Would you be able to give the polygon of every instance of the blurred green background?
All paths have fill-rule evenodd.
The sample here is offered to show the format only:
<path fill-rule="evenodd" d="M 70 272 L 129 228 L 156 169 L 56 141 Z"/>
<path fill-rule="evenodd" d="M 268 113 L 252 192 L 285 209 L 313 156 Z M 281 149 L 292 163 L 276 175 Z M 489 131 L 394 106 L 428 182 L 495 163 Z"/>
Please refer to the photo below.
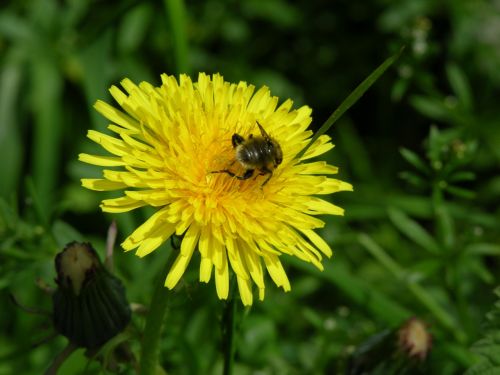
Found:
<path fill-rule="evenodd" d="M 104 130 L 107 123 L 91 107 L 98 98 L 111 102 L 107 89 L 125 77 L 160 85 L 160 73 L 221 73 L 227 81 L 269 86 L 274 95 L 313 107 L 313 126 L 316 130 L 348 94 L 384 59 L 406 46 L 402 57 L 330 131 L 336 147 L 326 158 L 340 169 L 340 178 L 353 184 L 356 192 L 334 195 L 331 200 L 346 209 L 345 217 L 327 218 L 322 234 L 336 252 L 321 273 L 292 259 L 284 258 L 293 291 L 284 294 L 267 281 L 266 300 L 245 311 L 238 306 L 235 374 L 313 374 L 402 373 L 457 374 L 475 366 L 469 373 L 478 374 L 499 365 L 500 327 L 493 289 L 500 284 L 500 2 L 467 0 L 335 1 L 308 0 L 188 1 L 21 0 L 1 2 L 0 16 L 0 374 L 42 374 L 67 342 L 61 337 L 36 345 L 51 334 L 50 318 L 28 313 L 10 301 L 11 293 L 24 305 L 50 312 L 52 300 L 35 285 L 39 278 L 53 286 L 53 256 L 72 240 L 89 240 L 103 256 L 106 231 L 112 219 L 118 220 L 119 242 L 152 212 L 146 210 L 115 216 L 101 213 L 97 206 L 103 195 L 81 189 L 79 178 L 99 175 L 98 169 L 76 161 L 79 152 L 97 152 L 98 148 L 85 138 L 88 129 Z M 171 374 L 220 374 L 222 365 L 220 324 L 223 304 L 217 300 L 214 286 L 197 283 L 198 263 L 195 259 L 177 293 L 173 293 L 161 353 L 163 367 Z M 433 348 L 424 363 L 409 362 L 395 370 L 393 343 L 377 346 L 372 339 L 385 330 L 394 330 L 413 315 L 425 321 L 433 337 Z M 154 276 L 164 265 L 166 252 L 158 251 L 141 260 L 117 249 L 115 256 L 116 274 L 123 280 L 130 301 L 146 305 L 150 302 Z M 89 363 L 80 349 L 62 367 L 60 374 L 105 373 L 96 360 Z M 144 317 L 134 315 L 131 348 L 137 356 Z M 122 366 L 121 373 L 133 373 L 132 367 Z"/>

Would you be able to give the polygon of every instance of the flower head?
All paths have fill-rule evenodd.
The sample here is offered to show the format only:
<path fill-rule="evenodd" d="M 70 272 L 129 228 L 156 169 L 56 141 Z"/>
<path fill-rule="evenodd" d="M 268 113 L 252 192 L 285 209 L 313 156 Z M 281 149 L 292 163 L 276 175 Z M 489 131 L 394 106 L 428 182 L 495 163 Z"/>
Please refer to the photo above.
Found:
<path fill-rule="evenodd" d="M 124 190 L 124 195 L 118 198 L 102 200 L 102 211 L 117 213 L 129 211 L 144 206 L 156 207 L 157 211 L 121 243 L 124 250 L 134 250 L 141 257 L 151 253 L 173 234 L 183 235 L 179 253 L 166 278 L 165 286 L 171 289 L 179 282 L 195 251 L 200 254 L 200 281 L 208 283 L 213 272 L 218 297 L 225 300 L 228 296 L 230 268 L 234 271 L 242 301 L 246 305 L 252 304 L 252 284 L 257 284 L 260 299 L 264 298 L 264 267 L 275 283 L 286 291 L 290 290 L 290 284 L 279 258 L 282 253 L 295 256 L 320 268 L 323 255 L 332 256 L 330 246 L 313 230 L 323 227 L 324 223 L 314 216 L 322 214 L 343 215 L 342 209 L 316 196 L 352 189 L 352 185 L 326 176 L 337 173 L 337 168 L 321 161 L 305 162 L 333 148 L 328 136 L 322 135 L 298 161 L 295 157 L 307 143 L 313 133 L 307 129 L 311 121 L 311 109 L 305 106 L 292 111 L 292 100 L 287 100 L 278 106 L 278 98 L 271 95 L 267 86 L 255 91 L 255 87 L 244 82 L 229 84 L 218 74 L 211 76 L 200 74 L 196 83 L 183 74 L 178 81 L 172 76 L 162 75 L 162 85 L 157 88 L 146 82 L 136 85 L 127 78 L 121 82 L 124 91 L 114 86 L 109 91 L 123 110 L 117 109 L 99 100 L 95 105 L 96 110 L 112 122 L 108 127 L 115 135 L 111 136 L 90 129 L 88 137 L 114 156 L 100 156 L 80 154 L 79 159 L 84 162 L 114 169 L 103 169 L 103 179 L 82 179 L 83 187 L 99 191 Z M 260 163 L 245 163 L 241 156 L 241 149 L 249 139 L 264 139 L 264 133 L 281 148 L 280 152 Z"/>

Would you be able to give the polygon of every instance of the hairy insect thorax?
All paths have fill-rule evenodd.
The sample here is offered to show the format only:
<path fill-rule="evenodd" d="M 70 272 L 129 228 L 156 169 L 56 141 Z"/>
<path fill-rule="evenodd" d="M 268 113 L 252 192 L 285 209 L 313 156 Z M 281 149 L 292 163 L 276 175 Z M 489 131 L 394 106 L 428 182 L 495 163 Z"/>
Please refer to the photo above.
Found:
<path fill-rule="evenodd" d="M 270 142 L 260 137 L 255 137 L 247 140 L 244 145 L 238 145 L 236 149 L 236 159 L 247 168 L 259 168 L 263 166 L 275 165 L 276 153 L 275 146 Z"/>

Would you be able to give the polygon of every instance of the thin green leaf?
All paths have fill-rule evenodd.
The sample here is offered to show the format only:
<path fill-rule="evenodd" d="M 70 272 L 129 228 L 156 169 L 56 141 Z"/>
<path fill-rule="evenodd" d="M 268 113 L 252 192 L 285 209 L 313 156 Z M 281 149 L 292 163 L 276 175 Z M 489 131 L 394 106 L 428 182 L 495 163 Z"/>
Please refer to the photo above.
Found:
<path fill-rule="evenodd" d="M 5 197 L 18 190 L 19 178 L 20 178 L 24 153 L 24 149 L 20 132 L 21 128 L 18 119 L 18 114 L 19 110 L 16 104 L 19 94 L 22 77 L 22 61 L 17 61 L 17 57 L 14 53 L 7 56 L 8 61 L 3 67 L 0 76 L 0 159 L 8 162 L 2 163 L 2 176 L 0 179 L 0 196 Z"/>
<path fill-rule="evenodd" d="M 391 256 L 368 235 L 363 233 L 359 235 L 359 243 L 383 266 L 392 273 L 395 278 L 401 281 L 405 278 L 406 272 L 404 268 L 400 266 L 397 262 L 393 260 Z"/>
<path fill-rule="evenodd" d="M 452 118 L 450 111 L 446 106 L 443 100 L 437 98 L 422 96 L 411 96 L 410 101 L 411 105 L 418 111 L 424 115 L 430 118 L 435 120 L 446 121 L 450 121 Z"/>
<path fill-rule="evenodd" d="M 468 110 L 472 109 L 473 105 L 473 101 L 472 97 L 469 83 L 465 75 L 461 69 L 455 64 L 449 64 L 446 68 L 446 73 L 455 95 L 458 97 L 460 103 L 464 109 Z"/>
<path fill-rule="evenodd" d="M 468 199 L 473 199 L 476 197 L 476 193 L 470 190 L 450 185 L 447 185 L 444 190 L 451 194 L 458 197 Z"/>
<path fill-rule="evenodd" d="M 495 281 L 495 276 L 491 273 L 489 269 L 483 265 L 483 263 L 480 259 L 476 258 L 471 262 L 468 262 L 468 266 L 472 272 L 478 276 L 484 283 L 489 284 L 493 284 Z"/>
<path fill-rule="evenodd" d="M 336 121 L 352 106 L 359 100 L 362 96 L 381 76 L 400 56 L 405 48 L 403 47 L 398 52 L 387 59 L 368 76 L 361 84 L 357 86 L 330 116 L 320 128 L 305 147 L 297 154 L 296 159 L 300 160 L 301 158 L 309 148 L 321 135 L 325 134 Z"/>
<path fill-rule="evenodd" d="M 400 210 L 392 207 L 388 209 L 388 214 L 391 221 L 396 227 L 401 232 L 414 242 L 432 254 L 438 254 L 441 252 L 438 244 L 432 236 L 418 223 Z"/>
<path fill-rule="evenodd" d="M 444 244 L 447 249 L 452 249 L 455 243 L 455 231 L 453 218 L 451 216 L 447 207 L 443 204 L 438 202 L 435 206 L 435 212 L 437 227 L 437 232 L 442 244 Z"/>
<path fill-rule="evenodd" d="M 419 188 L 424 188 L 428 186 L 428 180 L 425 179 L 414 173 L 408 171 L 404 171 L 399 173 L 399 177 L 407 182 L 412 185 Z"/>
<path fill-rule="evenodd" d="M 449 182 L 454 182 L 471 181 L 475 180 L 476 176 L 475 173 L 468 171 L 460 171 L 453 173 L 448 179 Z"/>
<path fill-rule="evenodd" d="M 35 124 L 33 140 L 33 180 L 40 198 L 40 205 L 44 211 L 49 212 L 55 197 L 54 195 L 57 184 L 58 173 L 61 161 L 61 147 L 63 126 L 62 121 L 62 105 L 63 99 L 62 94 L 63 84 L 61 73 L 58 69 L 57 63 L 50 54 L 44 57 L 36 56 L 36 63 L 32 63 L 32 70 L 33 90 L 32 95 Z"/>
<path fill-rule="evenodd" d="M 326 262 L 324 271 L 322 272 L 312 267 L 308 264 L 294 257 L 287 257 L 287 262 L 293 266 L 331 283 L 341 290 L 346 296 L 360 306 L 361 306 L 377 317 L 391 326 L 395 326 L 407 319 L 412 313 L 403 306 L 397 303 L 391 297 L 386 295 L 374 285 L 367 283 L 360 277 L 354 275 L 344 268 L 333 262 Z"/>
<path fill-rule="evenodd" d="M 383 266 L 390 272 L 391 272 L 398 281 L 404 282 L 409 291 L 413 294 L 418 301 L 427 308 L 442 325 L 444 327 L 454 334 L 455 338 L 460 342 L 466 342 L 466 335 L 458 329 L 457 324 L 453 316 L 448 313 L 428 291 L 414 280 L 407 277 L 407 271 L 396 262 L 392 258 L 386 251 L 367 234 L 363 233 L 359 235 L 359 243 Z"/>
<path fill-rule="evenodd" d="M 486 243 L 475 243 L 469 245 L 465 248 L 465 252 L 466 254 L 475 255 L 498 256 L 500 256 L 500 244 Z"/>
<path fill-rule="evenodd" d="M 401 147 L 399 151 L 402 156 L 406 161 L 412 165 L 418 170 L 425 174 L 429 174 L 430 173 L 430 169 L 425 163 L 417 154 L 410 150 L 403 147 Z"/>

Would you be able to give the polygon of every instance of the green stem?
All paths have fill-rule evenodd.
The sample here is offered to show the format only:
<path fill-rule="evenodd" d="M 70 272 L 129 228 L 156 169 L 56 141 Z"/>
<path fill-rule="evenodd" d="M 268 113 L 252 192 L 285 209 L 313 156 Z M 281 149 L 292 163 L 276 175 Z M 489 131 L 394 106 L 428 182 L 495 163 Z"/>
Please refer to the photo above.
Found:
<path fill-rule="evenodd" d="M 223 375 L 231 375 L 233 371 L 233 367 L 235 347 L 234 342 L 235 320 L 235 316 L 236 306 L 235 299 L 233 296 L 234 292 L 234 285 L 231 285 L 230 294 L 229 298 L 225 305 L 223 314 L 222 325 L 223 344 L 224 356 L 224 362 Z"/>
<path fill-rule="evenodd" d="M 166 315 L 170 293 L 164 286 L 165 270 L 162 269 L 157 281 L 150 307 L 143 336 L 140 363 L 140 375 L 155 375 L 158 364 L 159 346 L 163 322 Z M 175 258 L 173 254 L 175 250 L 173 248 L 169 253 L 166 270 L 169 270 L 172 263 Z"/>
<path fill-rule="evenodd" d="M 371 237 L 365 234 L 361 234 L 359 237 L 359 241 L 364 248 L 400 281 L 404 281 L 407 287 L 412 293 L 435 317 L 437 321 L 438 321 L 453 334 L 458 341 L 463 343 L 466 339 L 466 337 L 458 327 L 453 317 L 435 301 L 433 297 L 420 285 L 416 281 L 407 279 L 406 276 L 407 272 L 385 252 L 383 248 L 376 243 Z"/>
<path fill-rule="evenodd" d="M 164 0 L 164 4 L 168 19 L 170 23 L 174 49 L 174 54 L 176 69 L 177 73 L 189 73 L 188 54 L 188 48 L 186 28 L 186 13 L 184 4 L 182 0 Z"/>

